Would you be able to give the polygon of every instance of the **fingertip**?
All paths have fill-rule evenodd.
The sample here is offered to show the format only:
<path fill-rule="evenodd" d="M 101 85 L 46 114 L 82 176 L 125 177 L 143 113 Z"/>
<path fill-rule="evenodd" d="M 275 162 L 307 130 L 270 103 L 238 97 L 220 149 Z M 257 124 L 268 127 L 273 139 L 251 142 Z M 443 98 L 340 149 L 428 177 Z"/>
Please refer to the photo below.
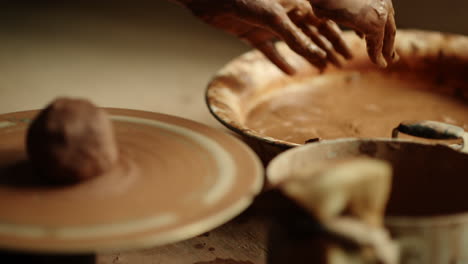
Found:
<path fill-rule="evenodd" d="M 344 48 L 340 53 L 346 60 L 351 60 L 353 57 L 353 55 L 351 51 L 348 47 Z"/>
<path fill-rule="evenodd" d="M 342 66 L 343 66 L 341 61 L 340 60 L 337 56 L 334 55 L 336 54 L 330 54 L 327 58 L 334 66 L 338 68 L 342 68 Z"/>
<path fill-rule="evenodd" d="M 324 61 L 317 61 L 312 64 L 318 69 L 320 73 L 323 73 L 325 70 L 327 66 L 327 61 L 323 60 Z"/>
<path fill-rule="evenodd" d="M 376 61 L 377 65 L 382 68 L 386 68 L 388 65 L 388 64 L 383 55 L 381 53 L 377 56 Z"/>
<path fill-rule="evenodd" d="M 346 59 L 348 60 L 352 58 L 352 53 L 349 47 L 344 39 L 342 35 L 342 32 L 338 26 L 332 21 L 327 19 L 326 23 L 324 23 L 318 27 L 320 33 L 322 34 L 331 42 L 334 49 Z"/>
<path fill-rule="evenodd" d="M 398 57 L 395 57 L 396 55 L 394 44 L 395 45 L 396 30 L 396 26 L 394 18 L 392 15 L 390 15 L 387 22 L 385 26 L 385 31 L 383 47 L 382 51 L 385 56 L 385 57 L 389 63 L 391 63 L 395 62 Z"/>
<path fill-rule="evenodd" d="M 347 44 L 343 39 L 341 42 L 337 43 L 335 48 L 338 52 L 340 54 L 347 60 L 349 60 L 353 58 L 353 55 L 351 50 Z"/>
<path fill-rule="evenodd" d="M 399 61 L 400 59 L 400 57 L 396 51 L 394 51 L 392 55 L 392 63 L 395 63 Z"/>
<path fill-rule="evenodd" d="M 386 60 L 389 65 L 398 62 L 400 58 L 396 51 L 393 51 L 390 56 L 385 56 Z"/>
<path fill-rule="evenodd" d="M 380 67 L 385 68 L 388 64 L 383 53 L 383 31 L 382 33 L 371 35 L 373 34 L 367 35 L 366 34 L 367 51 L 370 58 L 372 62 Z"/>
<path fill-rule="evenodd" d="M 318 72 L 323 72 L 327 66 L 328 61 L 326 60 L 328 59 L 316 59 L 310 60 L 309 58 L 308 62 L 314 67 L 320 71 Z"/>
<path fill-rule="evenodd" d="M 276 65 L 282 72 L 290 76 L 291 76 L 295 75 L 297 71 L 291 66 L 289 64 L 285 66 L 281 65 Z"/>
<path fill-rule="evenodd" d="M 323 74 L 326 68 L 326 63 L 325 65 L 321 67 L 317 67 L 318 70 L 320 74 Z"/>
<path fill-rule="evenodd" d="M 286 60 L 278 51 L 274 43 L 270 41 L 268 41 L 260 45 L 256 45 L 257 49 L 259 49 L 273 64 L 286 74 L 289 75 L 293 75 L 297 72 L 296 71 Z"/>
<path fill-rule="evenodd" d="M 284 61 L 278 61 L 270 60 L 277 68 L 287 75 L 292 76 L 296 74 L 296 69 L 294 68 L 288 63 Z"/>
<path fill-rule="evenodd" d="M 311 42 L 308 46 L 308 51 L 311 55 L 311 57 L 317 57 L 317 56 L 321 59 L 326 59 L 327 57 L 327 52 L 319 47 L 312 43 Z"/>

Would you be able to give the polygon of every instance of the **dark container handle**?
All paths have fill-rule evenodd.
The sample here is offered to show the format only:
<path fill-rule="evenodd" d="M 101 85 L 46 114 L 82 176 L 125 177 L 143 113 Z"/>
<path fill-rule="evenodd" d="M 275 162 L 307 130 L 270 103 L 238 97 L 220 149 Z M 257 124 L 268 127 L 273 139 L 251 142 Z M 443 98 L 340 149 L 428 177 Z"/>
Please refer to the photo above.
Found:
<path fill-rule="evenodd" d="M 468 139 L 468 133 L 465 132 L 463 128 L 457 126 L 435 121 L 428 121 L 405 121 L 399 124 L 392 132 L 392 138 L 398 138 L 399 133 L 403 133 L 409 135 L 429 139 L 437 139 L 441 140 L 458 139 L 462 139 L 464 144 L 460 147 L 462 152 L 468 152 L 468 146 L 466 146 L 466 142 Z"/>

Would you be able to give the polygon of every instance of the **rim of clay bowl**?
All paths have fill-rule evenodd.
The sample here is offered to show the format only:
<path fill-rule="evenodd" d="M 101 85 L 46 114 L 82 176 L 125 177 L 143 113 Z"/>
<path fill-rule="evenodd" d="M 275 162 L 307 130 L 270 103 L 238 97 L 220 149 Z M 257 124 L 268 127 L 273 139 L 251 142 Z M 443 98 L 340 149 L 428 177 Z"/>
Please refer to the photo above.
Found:
<path fill-rule="evenodd" d="M 267 181 L 270 181 L 272 173 L 271 172 L 279 161 L 286 158 L 285 157 L 294 155 L 299 152 L 305 152 L 307 149 L 314 148 L 325 145 L 331 145 L 343 143 L 376 142 L 394 144 L 405 144 L 418 145 L 429 148 L 436 146 L 442 147 L 459 154 L 460 155 L 465 155 L 468 161 L 468 154 L 460 152 L 444 144 L 432 143 L 422 143 L 404 139 L 380 138 L 341 138 L 343 139 L 324 140 L 319 143 L 311 144 L 307 144 L 287 150 L 277 156 L 270 162 L 265 171 Z M 411 227 L 415 226 L 422 227 L 429 227 L 446 226 L 463 224 L 468 225 L 468 211 L 462 212 L 441 215 L 431 216 L 385 216 L 385 221 L 386 225 L 397 227 Z M 277 184 L 282 179 L 276 180 Z"/>
<path fill-rule="evenodd" d="M 288 148 L 303 145 L 267 136 L 245 126 L 242 119 L 245 109 L 241 109 L 241 101 L 256 89 L 269 85 L 280 85 L 294 78 L 300 78 L 311 74 L 319 74 L 318 70 L 314 68 L 302 58 L 293 52 L 282 41 L 276 44 L 279 51 L 297 71 L 296 76 L 292 77 L 285 75 L 262 55 L 259 51 L 253 50 L 233 59 L 218 71 L 208 84 L 205 94 L 206 104 L 211 114 L 227 128 L 243 136 L 274 145 Z M 400 59 L 399 63 L 409 67 L 422 68 L 429 63 L 424 60 L 430 58 L 440 59 L 445 58 L 459 58 L 468 61 L 468 37 L 456 34 L 412 29 L 398 31 L 395 44 Z M 357 63 L 361 63 L 368 58 L 364 41 L 353 32 L 343 32 L 343 37 L 353 51 L 355 59 L 346 63 L 343 68 L 351 67 Z M 365 63 L 371 65 L 370 60 Z"/>

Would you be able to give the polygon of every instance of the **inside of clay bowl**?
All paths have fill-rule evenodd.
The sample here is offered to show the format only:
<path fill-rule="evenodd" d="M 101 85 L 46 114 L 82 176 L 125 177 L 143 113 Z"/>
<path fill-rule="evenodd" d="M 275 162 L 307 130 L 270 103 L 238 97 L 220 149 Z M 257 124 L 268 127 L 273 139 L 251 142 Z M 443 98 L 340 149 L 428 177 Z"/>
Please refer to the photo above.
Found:
<path fill-rule="evenodd" d="M 304 60 L 295 54 L 282 43 L 278 44 L 280 51 L 299 72 L 294 77 L 286 76 L 256 51 L 249 52 L 234 60 L 218 72 L 208 87 L 206 96 L 210 110 L 218 120 L 231 129 L 249 138 L 269 143 L 295 146 L 311 139 L 332 139 L 348 137 L 363 138 L 389 137 L 391 130 L 404 120 L 433 120 L 454 124 L 468 130 L 468 48 L 468 37 L 431 32 L 412 30 L 400 30 L 397 36 L 396 45 L 400 58 L 399 62 L 385 69 L 379 68 L 371 63 L 366 52 L 365 42 L 350 32 L 345 33 L 345 39 L 353 51 L 354 59 L 345 63 L 343 68 L 339 69 L 330 66 L 321 74 Z"/>
<path fill-rule="evenodd" d="M 366 139 L 341 139 L 337 140 L 325 141 L 319 144 L 310 144 L 289 150 L 276 157 L 269 165 L 267 169 L 268 179 L 272 185 L 276 185 L 304 169 L 304 163 L 325 160 L 333 160 L 346 159 L 352 157 L 367 156 L 387 161 L 392 165 L 393 173 L 392 188 L 386 214 L 393 217 L 428 217 L 454 215 L 463 213 L 468 215 L 468 203 L 466 199 L 466 187 L 468 183 L 468 154 L 461 153 L 443 145 L 435 145 L 423 144 L 407 141 L 376 140 Z"/>

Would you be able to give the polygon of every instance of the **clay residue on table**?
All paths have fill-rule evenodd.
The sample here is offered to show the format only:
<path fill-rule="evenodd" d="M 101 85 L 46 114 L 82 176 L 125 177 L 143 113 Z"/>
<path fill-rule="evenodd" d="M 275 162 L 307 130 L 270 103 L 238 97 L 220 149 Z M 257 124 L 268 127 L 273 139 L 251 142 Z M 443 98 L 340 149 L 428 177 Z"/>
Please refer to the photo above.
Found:
<path fill-rule="evenodd" d="M 331 139 L 347 137 L 389 137 L 393 128 L 405 120 L 435 120 L 457 125 L 468 129 L 468 103 L 442 92 L 453 90 L 440 83 L 431 82 L 422 77 L 418 77 L 403 73 L 385 73 L 376 71 L 362 72 L 355 72 L 349 71 L 318 76 L 298 82 L 293 82 L 286 86 L 266 94 L 250 106 L 245 118 L 245 125 L 263 135 L 300 144 L 312 138 Z"/>
<path fill-rule="evenodd" d="M 206 261 L 193 263 L 196 264 L 253 264 L 253 262 L 249 261 L 240 261 L 232 259 L 225 259 L 217 258 L 212 261 Z"/>

